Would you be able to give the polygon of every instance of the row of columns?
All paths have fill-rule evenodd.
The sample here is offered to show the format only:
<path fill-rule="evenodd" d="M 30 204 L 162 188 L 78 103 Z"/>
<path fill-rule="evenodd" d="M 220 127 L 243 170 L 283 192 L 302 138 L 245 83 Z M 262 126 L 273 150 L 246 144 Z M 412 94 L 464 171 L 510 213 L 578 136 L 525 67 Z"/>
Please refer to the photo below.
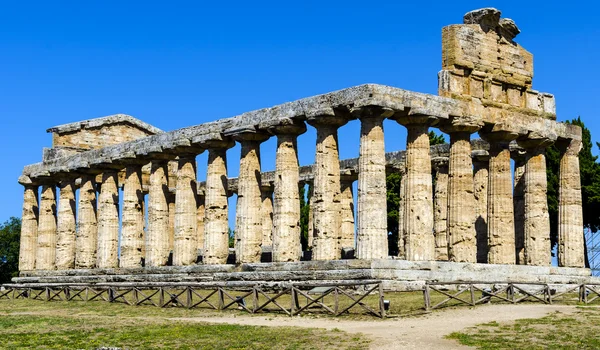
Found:
<path fill-rule="evenodd" d="M 144 233 L 144 195 L 142 191 L 141 164 L 129 165 L 125 168 L 123 197 L 121 252 L 119 259 L 119 208 L 118 171 L 109 169 L 103 172 L 99 195 L 96 199 L 95 175 L 81 176 L 78 212 L 75 216 L 75 181 L 61 181 L 57 221 L 56 190 L 54 185 L 43 185 L 38 207 L 36 186 L 27 185 L 24 194 L 21 270 L 44 269 L 139 267 L 144 259 L 145 266 L 165 266 L 173 246 L 173 265 L 195 264 L 199 246 L 204 251 L 203 258 L 205 264 L 223 264 L 227 262 L 229 233 L 226 152 L 233 144 L 232 140 L 212 141 L 208 146 L 208 162 L 204 205 L 200 205 L 196 184 L 195 154 L 178 154 L 177 185 L 174 202 L 169 191 L 167 161 L 160 158 L 152 161 L 148 193 L 148 226 Z M 442 162 L 436 166 L 434 201 L 428 129 L 437 119 L 414 113 L 408 117 L 396 119 L 408 129 L 405 173 L 401 185 L 400 256 L 408 260 L 445 260 L 463 262 L 516 263 L 522 248 L 524 263 L 534 265 L 549 265 L 549 225 L 546 200 L 545 160 L 543 150 L 548 140 L 531 138 L 521 143 L 528 150 L 523 177 L 524 208 L 523 243 L 515 241 L 515 212 L 508 142 L 516 137 L 516 133 L 500 128 L 479 133 L 491 144 L 487 174 L 472 160 L 470 135 L 483 127 L 476 119 L 457 118 L 439 127 L 450 135 L 450 153 L 447 165 Z M 343 211 L 351 201 L 351 188 L 340 175 L 337 131 L 347 120 L 334 114 L 307 120 L 317 131 L 311 221 L 313 260 L 334 260 L 340 258 L 342 247 L 353 246 L 353 218 Z M 383 120 L 393 115 L 392 111 L 375 108 L 359 110 L 361 129 L 358 180 L 356 257 L 360 259 L 379 259 L 388 257 L 385 158 Z M 306 130 L 304 123 L 291 123 L 267 130 L 277 136 L 276 166 L 273 193 L 272 242 L 274 262 L 298 261 L 301 255 L 300 236 L 299 170 L 296 138 Z M 254 132 L 235 135 L 242 148 L 236 214 L 236 258 L 238 263 L 259 262 L 265 234 L 263 207 L 269 205 L 261 189 L 260 143 L 268 138 L 267 134 Z M 559 219 L 559 260 L 562 266 L 583 266 L 582 222 L 577 145 L 573 142 L 566 148 L 561 161 Z M 480 254 L 477 242 L 482 220 L 486 223 L 487 257 Z M 198 226 L 198 217 L 202 211 L 204 224 Z M 169 241 L 170 227 L 174 227 L 173 242 Z M 487 175 L 487 185 L 481 181 Z M 444 216 L 444 221 L 433 219 Z"/>

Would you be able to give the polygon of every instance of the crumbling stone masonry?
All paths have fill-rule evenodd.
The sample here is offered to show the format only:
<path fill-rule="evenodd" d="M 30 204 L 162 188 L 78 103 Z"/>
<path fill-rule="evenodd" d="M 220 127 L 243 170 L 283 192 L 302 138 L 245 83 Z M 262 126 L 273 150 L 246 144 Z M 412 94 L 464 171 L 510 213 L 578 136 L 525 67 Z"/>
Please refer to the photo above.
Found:
<path fill-rule="evenodd" d="M 530 271 L 550 271 L 550 250 L 545 148 L 554 143 L 561 149 L 558 230 L 558 262 L 561 267 L 581 268 L 584 262 L 579 154 L 582 136 L 580 127 L 556 122 L 554 95 L 533 90 L 533 55 L 514 41 L 520 30 L 512 20 L 500 17 L 499 10 L 488 8 L 467 13 L 462 22 L 442 29 L 442 69 L 438 76 L 439 97 L 370 83 L 165 133 L 128 115 L 116 115 L 53 127 L 53 148 L 44 149 L 42 162 L 25 167 L 19 181 L 24 187 L 20 264 L 22 276 L 85 276 L 113 272 L 158 276 L 183 270 L 204 276 L 208 271 L 227 272 L 229 254 L 228 198 L 237 193 L 235 228 L 235 261 L 252 273 L 271 254 L 272 267 L 293 266 L 282 278 L 315 278 L 330 265 L 360 272 L 367 266 L 379 266 L 385 275 L 403 264 L 464 277 L 464 271 L 492 271 L 483 264 L 495 264 L 497 271 L 512 271 L 510 265 L 534 265 Z M 359 158 L 339 161 L 338 134 L 351 119 L 361 121 Z M 406 151 L 384 153 L 384 120 L 393 120 L 408 130 Z M 308 245 L 314 262 L 301 262 L 310 256 L 301 250 L 300 189 L 311 183 Z M 298 141 L 310 124 L 317 133 L 315 165 L 298 165 Z M 275 172 L 261 172 L 260 144 L 271 137 L 277 137 Z M 386 174 L 401 173 L 400 208 L 386 208 Z M 227 152 L 236 142 L 241 144 L 240 173 L 237 179 L 227 177 Z M 387 210 L 399 211 L 398 249 L 388 249 Z M 434 127 L 447 134 L 450 144 L 430 146 L 427 132 Z M 208 152 L 207 174 L 197 173 L 196 156 Z M 353 247 L 355 262 L 330 262 L 350 257 Z M 477 132 L 482 139 L 472 139 Z"/>

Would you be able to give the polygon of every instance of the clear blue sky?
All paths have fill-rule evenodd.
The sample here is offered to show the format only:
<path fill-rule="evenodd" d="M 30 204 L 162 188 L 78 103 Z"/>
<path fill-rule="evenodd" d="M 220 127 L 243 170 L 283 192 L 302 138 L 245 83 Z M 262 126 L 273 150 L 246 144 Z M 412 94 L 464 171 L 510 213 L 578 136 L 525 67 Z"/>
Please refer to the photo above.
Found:
<path fill-rule="evenodd" d="M 516 40 L 534 54 L 534 89 L 556 94 L 559 121 L 581 115 L 596 141 L 600 135 L 597 104 L 600 97 L 598 61 L 600 54 L 599 4 L 595 2 L 546 1 L 413 1 L 409 2 L 347 1 L 250 2 L 108 1 L 4 1 L 0 13 L 0 112 L 2 123 L 0 180 L 3 185 L 0 200 L 0 222 L 21 214 L 22 188 L 16 181 L 24 165 L 41 161 L 42 148 L 51 146 L 51 135 L 44 132 L 50 126 L 118 113 L 127 113 L 167 131 L 235 115 L 243 112 L 364 83 L 379 83 L 416 91 L 436 94 L 437 74 L 441 66 L 441 27 L 462 21 L 463 13 L 476 8 L 494 6 L 516 22 L 522 31 Z M 344 159 L 358 154 L 358 122 L 352 122 L 340 130 L 341 155 Z M 393 122 L 385 122 L 387 151 L 404 149 L 404 129 Z M 300 163 L 307 164 L 314 160 L 314 132 L 311 128 L 300 140 Z M 263 170 L 273 170 L 275 143 L 272 139 L 263 146 Z M 230 176 L 237 175 L 238 147 L 229 152 Z"/>

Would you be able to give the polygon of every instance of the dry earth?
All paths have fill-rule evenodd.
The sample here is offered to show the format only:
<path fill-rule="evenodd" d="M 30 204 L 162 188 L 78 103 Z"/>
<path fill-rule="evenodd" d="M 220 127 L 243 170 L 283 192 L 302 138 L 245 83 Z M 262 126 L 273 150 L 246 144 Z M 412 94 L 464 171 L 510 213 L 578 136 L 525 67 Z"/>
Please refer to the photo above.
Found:
<path fill-rule="evenodd" d="M 351 320 L 324 318 L 269 316 L 232 315 L 213 317 L 176 318 L 180 320 L 247 325 L 272 326 L 290 326 L 332 329 L 336 328 L 351 333 L 363 333 L 373 340 L 371 349 L 469 349 L 453 340 L 444 339 L 445 335 L 479 324 L 495 321 L 500 322 L 507 322 L 525 318 L 539 318 L 553 312 L 572 313 L 577 309 L 573 306 L 561 305 L 548 305 L 522 304 L 520 305 L 485 305 L 474 308 L 456 308 L 436 311 L 430 314 L 414 317 L 389 319 L 384 321 L 380 320 Z"/>

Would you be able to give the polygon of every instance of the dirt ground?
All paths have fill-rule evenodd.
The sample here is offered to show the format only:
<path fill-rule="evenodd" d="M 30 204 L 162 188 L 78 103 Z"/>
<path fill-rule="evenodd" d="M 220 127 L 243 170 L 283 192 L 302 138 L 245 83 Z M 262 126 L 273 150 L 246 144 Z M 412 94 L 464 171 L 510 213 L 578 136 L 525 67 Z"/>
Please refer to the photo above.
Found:
<path fill-rule="evenodd" d="M 290 326 L 332 329 L 336 328 L 351 333 L 363 333 L 373 340 L 371 349 L 469 349 L 453 340 L 444 339 L 445 335 L 475 325 L 494 321 L 505 322 L 526 318 L 538 318 L 557 311 L 568 314 L 576 310 L 575 306 L 558 305 L 518 304 L 520 305 L 484 305 L 473 308 L 456 308 L 436 311 L 422 316 L 381 320 L 355 320 L 303 317 L 267 316 L 233 315 L 214 317 L 177 318 L 181 320 L 204 322 L 267 326 Z"/>

